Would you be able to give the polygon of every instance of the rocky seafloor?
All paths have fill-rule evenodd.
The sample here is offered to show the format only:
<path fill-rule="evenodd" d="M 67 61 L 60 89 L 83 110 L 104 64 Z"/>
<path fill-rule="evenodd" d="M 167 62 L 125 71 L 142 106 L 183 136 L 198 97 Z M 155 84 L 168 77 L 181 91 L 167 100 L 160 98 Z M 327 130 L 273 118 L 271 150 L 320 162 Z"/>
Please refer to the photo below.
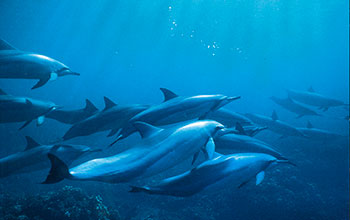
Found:
<path fill-rule="evenodd" d="M 53 220 L 76 220 L 80 219 L 89 220 L 117 220 L 121 219 L 117 210 L 111 209 L 104 205 L 101 196 L 92 196 L 88 195 L 79 188 L 75 188 L 70 186 L 66 186 L 57 191 L 34 195 L 17 197 L 17 198 L 5 194 L 1 195 L 0 202 L 0 220 L 44 220 L 48 219 Z"/>

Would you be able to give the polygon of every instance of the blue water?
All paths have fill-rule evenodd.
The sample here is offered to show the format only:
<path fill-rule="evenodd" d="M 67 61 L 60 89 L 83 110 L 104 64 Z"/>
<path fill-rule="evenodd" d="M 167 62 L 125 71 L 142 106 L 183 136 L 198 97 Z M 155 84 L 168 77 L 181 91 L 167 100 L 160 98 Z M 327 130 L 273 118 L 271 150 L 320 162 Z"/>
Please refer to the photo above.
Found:
<path fill-rule="evenodd" d="M 286 89 L 305 90 L 311 86 L 320 93 L 349 103 L 349 2 L 337 0 L 284 1 L 268 0 L 240 1 L 227 0 L 203 1 L 198 0 L 186 1 L 122 1 L 102 0 L 68 1 L 43 1 L 0 0 L 0 37 L 23 51 L 31 51 L 49 56 L 66 64 L 74 71 L 81 73 L 80 77 L 70 76 L 64 77 L 35 90 L 29 90 L 35 83 L 30 80 L 0 80 L 0 88 L 10 94 L 48 100 L 72 109 L 82 107 L 87 97 L 102 110 L 104 95 L 119 104 L 157 104 L 163 100 L 159 87 L 166 87 L 181 95 L 213 94 L 240 95 L 242 99 L 226 106 L 231 110 L 269 115 L 276 108 L 280 119 L 302 128 L 309 119 L 316 127 L 343 134 L 349 134 L 349 121 L 342 119 L 350 113 L 341 108 L 333 108 L 327 111 L 324 117 L 310 117 L 295 119 L 295 115 L 274 104 L 268 97 L 273 96 L 286 97 Z M 349 139 L 338 143 L 317 143 L 294 138 L 282 139 L 270 132 L 265 132 L 257 137 L 275 146 L 283 153 L 298 163 L 298 167 L 283 167 L 267 172 L 265 181 L 259 186 L 249 185 L 241 190 L 231 185 L 219 192 L 206 191 L 192 197 L 183 199 L 160 196 L 129 194 L 127 185 L 112 185 L 100 183 L 64 181 L 58 184 L 46 186 L 38 184 L 46 177 L 47 171 L 10 177 L 0 180 L 0 192 L 10 192 L 14 195 L 52 191 L 67 185 L 77 186 L 88 192 L 101 195 L 106 204 L 119 210 L 124 219 L 147 219 L 147 215 L 155 219 L 349 219 Z M 25 144 L 24 135 L 29 135 L 45 144 L 62 136 L 69 127 L 52 120 L 47 120 L 42 127 L 36 127 L 34 122 L 22 131 L 18 131 L 19 124 L 0 124 L 0 157 L 23 150 Z M 105 137 L 107 133 L 99 133 L 88 137 L 74 139 L 69 143 L 78 143 L 96 147 L 105 147 L 114 139 Z M 108 149 L 99 156 L 104 156 L 119 152 L 138 141 L 137 136 L 133 136 L 128 140 L 123 141 L 118 148 Z"/>

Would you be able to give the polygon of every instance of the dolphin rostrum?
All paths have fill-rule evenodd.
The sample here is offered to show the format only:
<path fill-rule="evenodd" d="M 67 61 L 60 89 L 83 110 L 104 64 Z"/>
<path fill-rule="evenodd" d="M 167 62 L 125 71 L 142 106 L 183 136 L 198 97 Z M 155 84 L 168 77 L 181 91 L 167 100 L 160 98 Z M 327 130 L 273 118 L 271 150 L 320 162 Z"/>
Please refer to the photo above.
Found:
<path fill-rule="evenodd" d="M 6 94 L 5 92 L 0 89 L 0 123 L 26 122 L 19 128 L 22 129 L 28 125 L 31 121 L 37 119 L 37 125 L 41 125 L 44 121 L 46 115 L 50 112 L 56 109 L 58 106 L 51 102 L 46 102 L 30 98 L 24 97 L 18 97 Z"/>
<path fill-rule="evenodd" d="M 285 99 L 283 99 L 272 96 L 272 97 L 269 98 L 277 104 L 289 111 L 297 114 L 298 115 L 297 118 L 300 118 L 304 116 L 312 115 L 321 116 L 318 113 L 297 103 L 294 101 L 289 97 Z"/>
<path fill-rule="evenodd" d="M 43 55 L 33 53 L 25 52 L 18 50 L 0 38 L 0 78 L 21 79 L 39 79 L 36 85 L 33 86 L 32 89 L 38 88 L 44 85 L 50 80 L 54 80 L 58 77 L 69 75 L 81 75 L 71 71 L 67 66 L 60 62 L 51 58 L 47 57 Z"/>
<path fill-rule="evenodd" d="M 162 129 L 142 122 L 135 122 L 134 126 L 140 133 L 143 138 L 142 146 L 132 148 L 119 154 L 110 157 L 94 159 L 81 164 L 69 169 L 60 159 L 53 155 L 49 154 L 52 166 L 49 174 L 44 183 L 55 183 L 65 179 L 84 181 L 98 181 L 110 183 L 119 183 L 132 181 L 139 178 L 143 178 L 158 174 L 180 163 L 188 158 L 198 154 L 202 150 L 208 160 L 213 157 L 215 149 L 213 138 L 218 131 L 224 129 L 223 125 L 214 121 L 195 121 L 180 126 L 174 125 L 176 127 Z"/>
<path fill-rule="evenodd" d="M 342 101 L 332 98 L 325 96 L 315 92 L 315 90 L 311 87 L 306 91 L 287 90 L 288 94 L 292 99 L 301 103 L 313 106 L 319 107 L 319 109 L 323 109 L 323 111 L 327 111 L 329 107 L 341 106 L 345 106 L 346 107 L 350 105 L 348 104 L 347 104 Z"/>
<path fill-rule="evenodd" d="M 282 135 L 281 138 L 291 136 L 308 137 L 296 128 L 291 125 L 288 124 L 279 120 L 276 111 L 273 111 L 272 116 L 270 117 L 265 116 L 257 114 L 253 114 L 247 113 L 246 116 L 252 120 L 255 123 L 261 126 L 265 126 L 270 130 L 274 132 Z"/>
<path fill-rule="evenodd" d="M 50 163 L 47 157 L 47 154 L 50 153 L 55 155 L 63 159 L 68 165 L 70 164 L 79 157 L 86 153 L 98 151 L 101 150 L 93 150 L 88 147 L 80 145 L 66 145 L 68 144 L 60 145 L 40 145 L 30 137 L 26 136 L 27 143 L 27 147 L 24 151 L 13 154 L 0 159 L 0 178 L 6 177 L 12 175 L 22 173 L 27 173 L 40 170 L 46 169 Z"/>
<path fill-rule="evenodd" d="M 116 104 L 106 97 L 104 97 L 105 107 L 103 110 L 97 113 L 86 119 L 75 124 L 67 131 L 63 137 L 63 140 L 68 140 L 76 137 L 83 136 L 87 136 L 98 132 L 110 130 L 109 137 L 119 132 L 120 129 L 124 127 L 128 124 L 130 118 L 148 108 L 148 106 L 144 105 L 118 105 Z"/>
<path fill-rule="evenodd" d="M 120 133 L 116 141 L 114 141 L 111 145 L 115 143 L 119 140 L 127 137 L 136 131 L 132 123 L 138 121 L 145 122 L 156 126 L 160 126 L 172 124 L 195 119 L 204 119 L 210 112 L 215 111 L 234 100 L 241 98 L 238 96 L 234 97 L 230 97 L 222 95 L 202 95 L 186 97 L 182 97 L 177 95 L 171 91 L 162 87 L 161 90 L 164 96 L 164 102 L 160 104 L 153 106 L 131 118 L 128 126 L 123 128 Z"/>
<path fill-rule="evenodd" d="M 235 185 L 240 188 L 252 179 L 256 179 L 255 183 L 258 185 L 262 182 L 265 176 L 265 170 L 273 164 L 284 163 L 288 163 L 287 161 L 279 160 L 270 155 L 257 153 L 242 153 L 240 154 L 236 154 L 226 155 L 216 154 L 216 157 L 210 160 L 204 162 L 195 168 L 182 174 L 162 180 L 159 184 L 152 186 L 147 186 L 139 187 L 131 186 L 130 192 L 136 193 L 137 192 L 142 192 L 152 194 L 167 195 L 181 197 L 188 197 L 200 192 L 205 189 L 214 188 L 218 190 L 225 188 L 226 185 Z"/>
<path fill-rule="evenodd" d="M 52 111 L 46 115 L 47 118 L 51 118 L 60 122 L 67 124 L 74 124 L 79 122 L 97 113 L 98 109 L 92 103 L 92 102 L 87 99 L 85 101 L 86 103 L 84 108 L 75 110 L 63 110 L 57 109 L 54 111 Z"/>

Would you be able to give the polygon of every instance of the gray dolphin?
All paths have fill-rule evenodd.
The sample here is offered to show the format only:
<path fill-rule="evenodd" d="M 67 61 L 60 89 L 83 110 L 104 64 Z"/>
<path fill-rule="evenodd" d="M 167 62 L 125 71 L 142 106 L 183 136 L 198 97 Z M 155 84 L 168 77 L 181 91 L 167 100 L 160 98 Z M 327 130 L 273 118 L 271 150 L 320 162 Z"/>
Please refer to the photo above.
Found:
<path fill-rule="evenodd" d="M 256 179 L 256 185 L 260 184 L 263 180 L 265 175 L 265 170 L 273 164 L 282 163 L 288 163 L 285 161 L 281 161 L 270 155 L 255 153 L 244 153 L 240 154 L 225 155 L 216 154 L 216 157 L 210 160 L 204 162 L 197 167 L 180 175 L 168 178 L 162 181 L 158 184 L 154 186 L 132 187 L 130 191 L 134 193 L 141 192 L 152 194 L 167 195 L 181 197 L 188 197 L 200 192 L 205 189 L 210 188 L 217 190 L 224 188 L 228 185 L 236 185 L 237 187 L 241 187 L 255 177 Z"/>
<path fill-rule="evenodd" d="M 0 89 L 0 123 L 26 122 L 19 128 L 21 129 L 25 127 L 33 120 L 37 119 L 37 125 L 41 125 L 44 121 L 46 115 L 50 112 L 58 108 L 58 106 L 51 102 L 47 102 L 25 97 L 18 97 L 6 94 L 5 92 Z"/>
<path fill-rule="evenodd" d="M 270 117 L 265 116 L 257 114 L 253 114 L 247 113 L 246 116 L 252 120 L 255 123 L 261 126 L 265 126 L 270 130 L 274 132 L 282 135 L 281 138 L 292 136 L 307 137 L 306 135 L 293 126 L 279 120 L 276 111 L 273 111 L 272 116 Z"/>
<path fill-rule="evenodd" d="M 164 96 L 164 102 L 160 104 L 153 106 L 131 118 L 128 126 L 123 128 L 120 133 L 116 141 L 114 141 L 111 145 L 115 143 L 119 140 L 127 137 L 136 131 L 132 123 L 138 121 L 145 122 L 157 126 L 167 125 L 177 123 L 194 119 L 204 119 L 210 112 L 215 111 L 234 100 L 239 99 L 239 96 L 234 97 L 230 97 L 222 95 L 202 95 L 186 97 L 182 97 L 177 95 L 171 91 L 162 87 L 161 90 Z"/>
<path fill-rule="evenodd" d="M 350 105 L 348 104 L 347 104 L 342 101 L 325 96 L 315 92 L 315 90 L 311 87 L 306 91 L 287 90 L 288 94 L 293 100 L 309 105 L 319 107 L 319 109 L 323 109 L 324 111 L 328 110 L 329 107 L 342 106 L 346 107 Z"/>
<path fill-rule="evenodd" d="M 40 170 L 46 169 L 50 163 L 47 157 L 47 153 L 51 153 L 61 158 L 69 165 L 75 160 L 83 154 L 91 152 L 99 151 L 101 150 L 92 150 L 88 147 L 80 145 L 41 145 L 39 144 L 31 138 L 27 136 L 26 138 L 27 142 L 27 146 L 24 151 L 13 154 L 0 159 L 0 178 L 6 177 L 12 175 L 22 173 L 27 173 Z"/>
<path fill-rule="evenodd" d="M 325 142 L 329 141 L 333 141 L 348 137 L 348 136 L 343 135 L 332 132 L 326 130 L 315 128 L 314 127 L 309 120 L 307 123 L 307 127 L 305 128 L 298 128 L 299 131 L 303 133 L 307 136 L 312 140 L 317 141 L 321 141 Z"/>
<path fill-rule="evenodd" d="M 229 110 L 224 108 L 221 108 L 215 111 L 212 111 L 207 114 L 206 119 L 214 120 L 219 122 L 226 126 L 227 127 L 233 127 L 238 123 L 240 123 L 242 126 L 251 125 L 253 124 L 251 120 L 243 115 Z"/>
<path fill-rule="evenodd" d="M 70 169 L 61 161 L 56 156 L 49 154 L 52 165 L 50 172 L 44 183 L 55 183 L 65 179 L 84 181 L 98 181 L 112 183 L 128 182 L 139 178 L 143 178 L 158 174 L 176 165 L 190 157 L 196 155 L 202 150 L 208 159 L 212 158 L 214 154 L 215 148 L 213 137 L 218 131 L 224 129 L 223 125 L 214 121 L 197 121 L 182 125 L 164 129 L 158 128 L 142 122 L 136 122 L 134 125 L 144 139 L 143 146 L 135 147 L 114 156 L 90 160 Z"/>
<path fill-rule="evenodd" d="M 2 39 L 0 39 L 0 78 L 23 79 L 39 79 L 36 85 L 33 86 L 32 89 L 38 88 L 44 85 L 50 80 L 54 80 L 58 77 L 69 75 L 81 75 L 71 71 L 67 66 L 60 62 L 51 58 L 38 54 L 20 51 L 13 47 Z"/>
<path fill-rule="evenodd" d="M 231 154 L 232 153 L 242 153 L 246 152 L 255 153 L 263 153 L 271 155 L 275 157 L 280 160 L 289 160 L 286 158 L 280 153 L 273 149 L 273 147 L 266 143 L 258 139 L 243 135 L 239 135 L 231 133 L 230 134 L 226 134 L 221 136 L 215 136 L 214 141 L 217 151 L 224 150 L 229 150 Z"/>
<path fill-rule="evenodd" d="M 132 117 L 148 108 L 148 106 L 144 105 L 124 105 L 124 106 L 116 104 L 106 97 L 104 97 L 105 104 L 105 108 L 101 111 L 97 113 L 86 119 L 75 124 L 67 131 L 63 137 L 63 140 L 68 140 L 76 137 L 83 136 L 91 135 L 91 134 L 103 131 L 111 130 L 109 136 L 116 134 L 119 130 L 127 125 L 129 121 Z"/>
<path fill-rule="evenodd" d="M 84 108 L 75 110 L 63 110 L 57 109 L 48 113 L 46 116 L 47 118 L 51 118 L 60 122 L 67 124 L 74 124 L 79 122 L 97 113 L 98 109 L 92 104 L 92 102 L 87 99 L 85 101 L 86 103 Z"/>
<path fill-rule="evenodd" d="M 321 116 L 318 113 L 295 102 L 288 96 L 288 98 L 284 99 L 278 98 L 273 96 L 269 98 L 277 104 L 289 111 L 297 114 L 298 115 L 297 118 L 300 118 L 304 116 L 312 115 L 317 116 Z"/>

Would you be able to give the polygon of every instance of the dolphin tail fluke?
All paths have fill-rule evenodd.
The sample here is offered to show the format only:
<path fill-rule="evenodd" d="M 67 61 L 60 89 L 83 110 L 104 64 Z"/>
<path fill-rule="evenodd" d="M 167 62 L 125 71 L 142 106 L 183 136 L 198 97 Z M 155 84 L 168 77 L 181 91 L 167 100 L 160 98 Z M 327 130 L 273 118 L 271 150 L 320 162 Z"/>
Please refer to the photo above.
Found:
<path fill-rule="evenodd" d="M 149 190 L 143 187 L 129 186 L 132 188 L 128 191 L 131 193 L 135 193 L 144 192 L 149 193 Z"/>
<path fill-rule="evenodd" d="M 50 77 L 46 78 L 43 78 L 38 81 L 31 89 L 35 89 L 41 87 L 47 83 L 49 81 Z"/>
<path fill-rule="evenodd" d="M 50 160 L 51 164 L 51 168 L 48 175 L 46 179 L 42 184 L 51 184 L 59 182 L 66 178 L 67 178 L 72 175 L 69 173 L 69 169 L 67 165 L 57 157 L 54 155 L 50 153 L 49 152 L 48 157 Z"/>

